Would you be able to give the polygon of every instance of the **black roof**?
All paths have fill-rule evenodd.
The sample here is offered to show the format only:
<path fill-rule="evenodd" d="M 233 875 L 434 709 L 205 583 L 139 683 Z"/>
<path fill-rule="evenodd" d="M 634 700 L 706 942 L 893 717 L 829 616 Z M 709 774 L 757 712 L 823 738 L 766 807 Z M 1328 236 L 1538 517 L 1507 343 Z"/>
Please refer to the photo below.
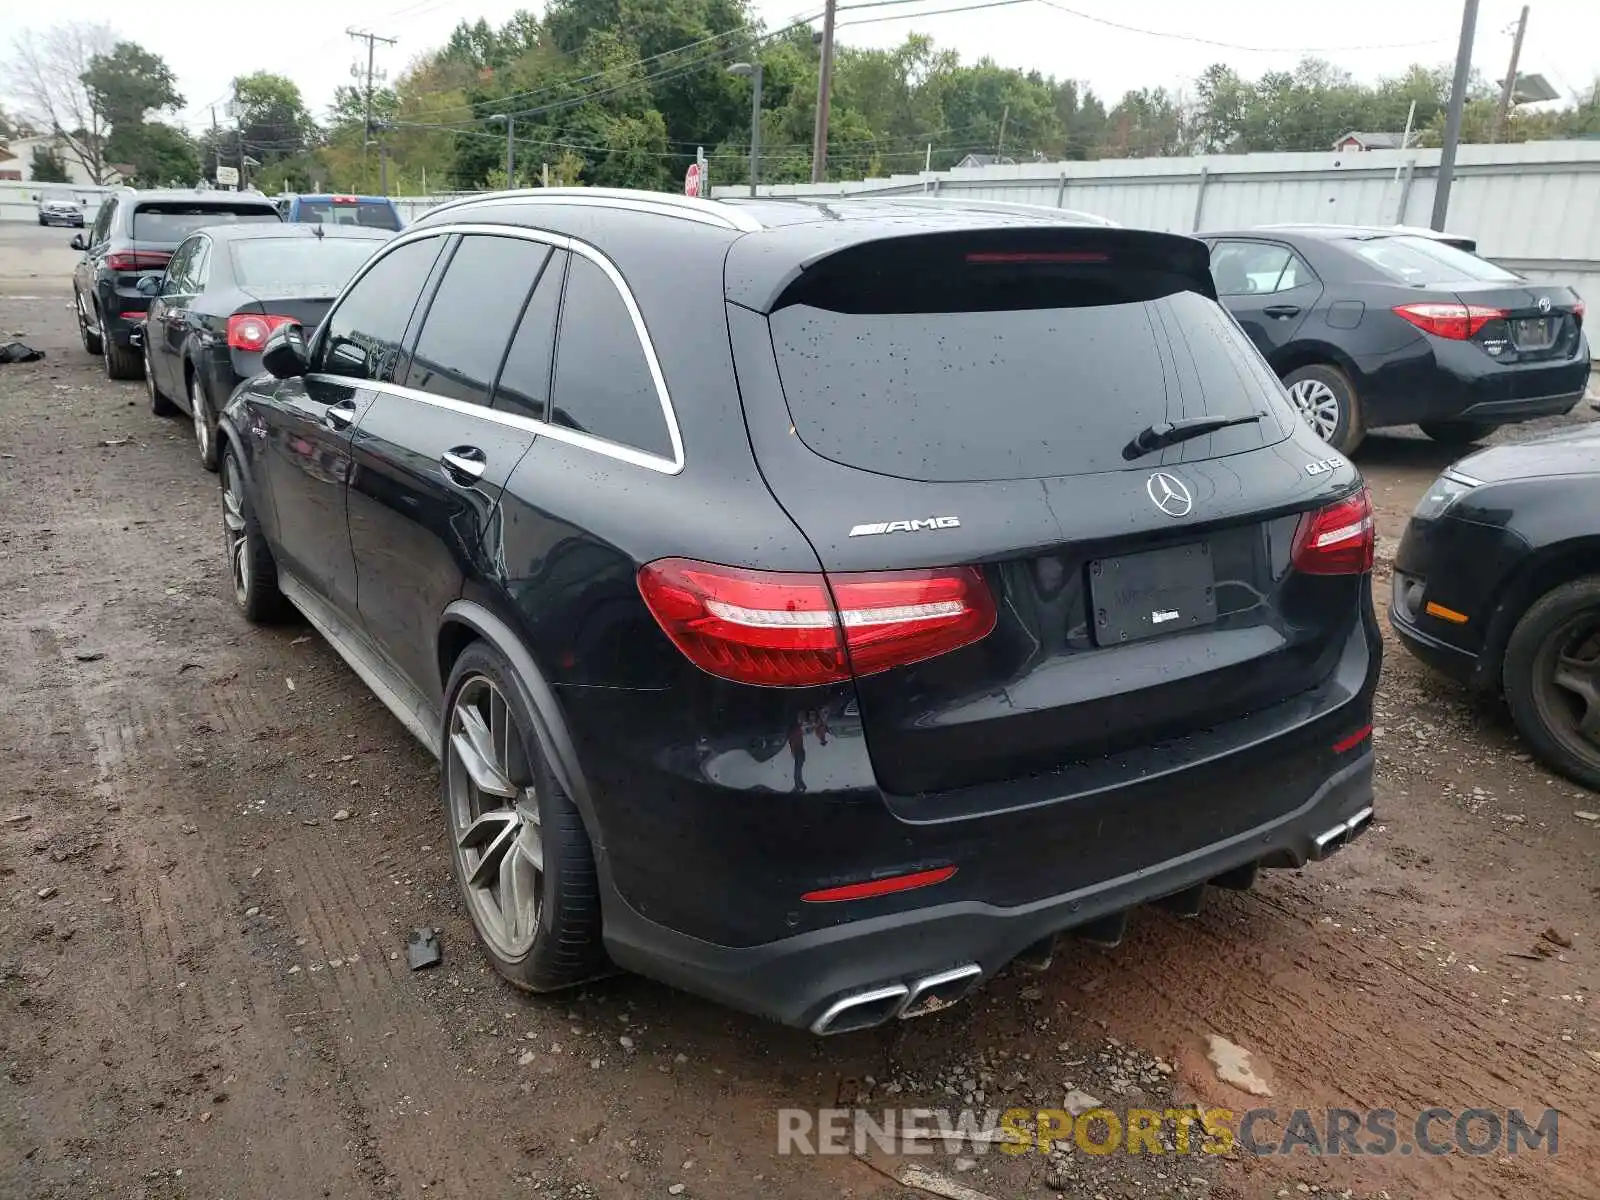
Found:
<path fill-rule="evenodd" d="M 834 198 L 732 198 L 709 201 L 667 193 L 583 187 L 579 189 L 532 189 L 477 196 L 448 202 L 422 215 L 406 230 L 409 236 L 436 225 L 470 222 L 539 228 L 587 240 L 603 212 L 618 212 L 618 227 L 650 228 L 654 241 L 675 256 L 715 255 L 728 299 L 765 312 L 799 273 L 825 257 L 864 243 L 925 235 L 1036 230 L 1103 232 L 1110 238 L 1144 242 L 1163 241 L 1180 257 L 1205 262 L 1206 248 L 1187 236 L 1121 229 L 1105 219 L 1070 210 L 986 200 L 946 199 L 924 194 L 894 197 Z"/>
<path fill-rule="evenodd" d="M 211 225 L 205 226 L 195 232 L 203 232 L 218 241 L 301 238 L 386 241 L 394 235 L 393 231 L 371 227 L 351 226 L 329 226 L 313 224 L 281 222 L 262 222 L 258 223 Z"/>
<path fill-rule="evenodd" d="M 1324 240 L 1369 240 L 1375 238 L 1410 236 L 1430 238 L 1435 240 L 1460 243 L 1473 240 L 1462 236 L 1409 226 L 1382 226 L 1324 223 L 1311 223 L 1299 224 L 1287 223 L 1265 225 L 1220 231 L 1207 231 L 1205 237 L 1258 237 L 1262 236 L 1309 237 Z"/>

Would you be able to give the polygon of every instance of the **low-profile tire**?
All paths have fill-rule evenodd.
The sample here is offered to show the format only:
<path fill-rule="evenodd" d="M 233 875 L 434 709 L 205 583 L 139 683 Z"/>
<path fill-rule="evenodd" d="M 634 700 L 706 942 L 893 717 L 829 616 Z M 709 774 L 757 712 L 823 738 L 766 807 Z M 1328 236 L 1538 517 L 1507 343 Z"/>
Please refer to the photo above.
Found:
<path fill-rule="evenodd" d="M 151 412 L 158 417 L 170 417 L 178 412 L 177 407 L 165 394 L 158 385 L 150 356 L 149 344 L 147 339 L 143 353 L 143 366 Z"/>
<path fill-rule="evenodd" d="M 275 562 L 257 521 L 245 482 L 245 477 L 232 446 L 223 449 L 221 472 L 224 546 L 228 561 L 230 582 L 235 603 L 246 619 L 255 624 L 277 624 L 289 615 L 290 607 L 279 588 Z"/>
<path fill-rule="evenodd" d="M 1420 428 L 1431 439 L 1444 445 L 1457 446 L 1469 445 L 1481 440 L 1490 434 L 1495 426 L 1479 422 L 1452 420 L 1425 422 L 1420 423 Z"/>
<path fill-rule="evenodd" d="M 116 381 L 138 380 L 143 374 L 143 356 L 130 347 L 119 345 L 111 336 L 102 333 L 104 370 L 107 378 Z"/>
<path fill-rule="evenodd" d="M 86 352 L 91 356 L 100 357 L 103 353 L 101 333 L 89 328 L 85 305 L 80 294 L 75 293 L 75 305 L 81 341 Z"/>
<path fill-rule="evenodd" d="M 449 675 L 440 750 L 442 798 L 458 886 L 479 943 L 497 972 L 518 988 L 541 993 L 570 987 L 608 972 L 601 936 L 602 920 L 593 850 L 579 810 L 554 777 L 512 666 L 487 642 L 475 641 L 462 652 Z"/>
<path fill-rule="evenodd" d="M 1284 385 L 1301 417 L 1318 436 L 1343 454 L 1352 454 L 1364 438 L 1366 430 L 1363 422 L 1360 401 L 1353 384 L 1340 368 L 1324 364 L 1314 364 L 1293 370 L 1283 378 Z"/>
<path fill-rule="evenodd" d="M 1552 589 L 1530 606 L 1516 625 L 1507 645 L 1502 668 L 1503 688 L 1515 725 L 1545 763 L 1570 779 L 1600 792 L 1600 575 L 1590 575 Z"/>
<path fill-rule="evenodd" d="M 195 430 L 197 448 L 202 465 L 207 471 L 215 472 L 219 470 L 218 435 L 216 417 L 201 373 L 190 363 L 185 371 L 189 392 L 189 399 Z"/>

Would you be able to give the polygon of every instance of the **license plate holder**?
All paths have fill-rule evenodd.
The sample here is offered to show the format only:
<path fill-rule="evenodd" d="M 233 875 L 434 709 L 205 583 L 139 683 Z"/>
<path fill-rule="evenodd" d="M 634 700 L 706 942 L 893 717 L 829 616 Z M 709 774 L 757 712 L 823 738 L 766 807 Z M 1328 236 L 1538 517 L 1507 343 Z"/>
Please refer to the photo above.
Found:
<path fill-rule="evenodd" d="M 1517 318 L 1512 323 L 1512 341 L 1519 350 L 1535 351 L 1548 350 L 1554 345 L 1556 338 L 1556 319 L 1551 317 Z"/>
<path fill-rule="evenodd" d="M 1125 643 L 1212 624 L 1216 621 L 1215 568 L 1208 543 L 1200 542 L 1094 560 L 1089 563 L 1089 584 L 1095 642 L 1102 646 Z"/>

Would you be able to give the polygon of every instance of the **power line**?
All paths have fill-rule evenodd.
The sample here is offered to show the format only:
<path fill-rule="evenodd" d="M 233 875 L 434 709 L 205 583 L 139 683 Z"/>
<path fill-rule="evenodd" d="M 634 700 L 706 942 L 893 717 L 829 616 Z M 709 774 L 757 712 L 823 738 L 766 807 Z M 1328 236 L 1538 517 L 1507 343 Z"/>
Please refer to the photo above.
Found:
<path fill-rule="evenodd" d="M 1076 18 L 1122 31 L 1142 35 L 1252 53 L 1299 54 L 1313 54 L 1414 48 L 1441 44 L 1451 39 L 1435 38 L 1416 42 L 1318 47 L 1269 47 L 1251 46 L 1211 39 L 1195 35 L 1137 27 L 1074 9 L 1056 0 L 1035 0 L 1040 4 Z"/>
<path fill-rule="evenodd" d="M 860 18 L 837 22 L 838 27 L 843 27 L 882 22 L 913 20 L 918 18 L 945 15 L 1032 2 L 1032 0 L 981 0 L 981 2 L 965 4 L 947 8 L 922 11 L 912 13 L 890 14 L 881 16 Z M 859 7 L 875 7 L 878 5 L 862 5 Z M 844 11 L 843 5 L 839 11 Z"/>

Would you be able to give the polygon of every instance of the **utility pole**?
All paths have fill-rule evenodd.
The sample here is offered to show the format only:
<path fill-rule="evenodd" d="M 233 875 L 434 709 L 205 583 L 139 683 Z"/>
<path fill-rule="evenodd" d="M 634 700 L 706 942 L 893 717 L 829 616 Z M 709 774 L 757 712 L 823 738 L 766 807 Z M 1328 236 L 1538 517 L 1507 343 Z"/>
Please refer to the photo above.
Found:
<path fill-rule="evenodd" d="M 215 182 L 216 167 L 221 166 L 221 150 L 220 127 L 218 123 L 216 112 L 216 105 L 211 105 L 211 112 L 213 131 L 213 137 L 212 150 L 214 159 L 212 181 Z"/>
<path fill-rule="evenodd" d="M 1465 0 L 1458 50 L 1447 116 L 1430 225 L 1436 231 L 1443 231 L 1447 218 L 1450 192 L 1460 134 L 1465 96 L 1470 76 L 1471 56 L 1479 0 Z"/>
<path fill-rule="evenodd" d="M 1514 95 L 1521 50 L 1529 15 L 1529 7 L 1525 4 L 1521 10 L 1514 37 L 1509 66 L 1502 87 L 1494 122 L 1489 140 L 1491 144 L 1498 141 L 1508 114 Z"/>
<path fill-rule="evenodd" d="M 347 27 L 346 32 L 353 39 L 366 41 L 368 50 L 364 92 L 365 103 L 363 149 L 363 163 L 366 159 L 367 147 L 371 144 L 373 135 L 372 104 L 374 72 L 375 46 L 379 41 L 389 46 L 397 45 L 397 39 L 380 36 L 370 32 Z"/>
<path fill-rule="evenodd" d="M 507 130 L 506 157 L 506 185 L 508 189 L 515 187 L 514 163 L 515 165 L 514 140 L 515 112 L 510 112 L 501 114 L 494 114 L 488 118 L 491 123 L 505 122 Z"/>
<path fill-rule="evenodd" d="M 1000 123 L 997 143 L 996 156 L 997 160 L 1003 158 L 1003 152 L 1005 133 L 1009 115 L 1009 106 L 1008 104 L 1003 107 L 1002 119 Z"/>
<path fill-rule="evenodd" d="M 837 0 L 826 0 L 822 35 L 817 106 L 813 150 L 811 182 L 820 183 L 824 179 L 826 168 L 835 22 Z"/>

